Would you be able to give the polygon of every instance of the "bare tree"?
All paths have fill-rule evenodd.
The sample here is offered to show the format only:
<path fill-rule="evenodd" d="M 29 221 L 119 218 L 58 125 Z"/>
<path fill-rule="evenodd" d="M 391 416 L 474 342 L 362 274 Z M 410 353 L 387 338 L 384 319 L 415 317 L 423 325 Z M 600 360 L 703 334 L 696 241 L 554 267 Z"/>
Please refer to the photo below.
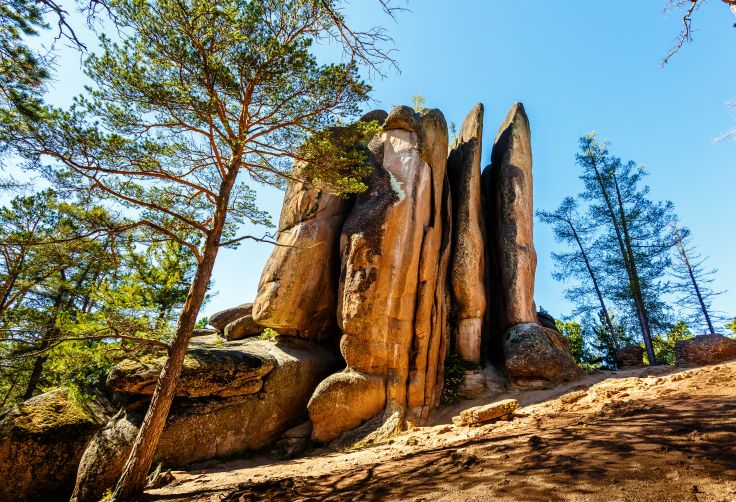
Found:
<path fill-rule="evenodd" d="M 692 42 L 692 18 L 695 14 L 708 0 L 668 0 L 665 8 L 665 12 L 677 11 L 682 13 L 682 29 L 675 40 L 673 46 L 661 62 L 662 67 L 669 63 L 672 57 L 687 43 Z M 733 13 L 736 14 L 736 0 L 720 0 L 729 6 Z"/>

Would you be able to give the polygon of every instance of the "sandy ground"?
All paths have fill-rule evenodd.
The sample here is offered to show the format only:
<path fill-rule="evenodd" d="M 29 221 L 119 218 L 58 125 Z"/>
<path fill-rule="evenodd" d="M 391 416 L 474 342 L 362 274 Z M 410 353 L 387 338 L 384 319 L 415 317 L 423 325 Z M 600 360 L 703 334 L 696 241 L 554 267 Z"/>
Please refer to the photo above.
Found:
<path fill-rule="evenodd" d="M 438 410 L 431 426 L 413 429 L 381 445 L 345 452 L 314 451 L 310 456 L 287 461 L 275 461 L 265 457 L 225 462 L 210 462 L 174 472 L 175 482 L 161 489 L 148 491 L 144 500 L 248 501 L 253 500 L 403 500 L 426 501 L 442 500 L 599 501 L 713 501 L 736 502 L 736 362 L 686 370 L 662 367 L 613 372 L 593 372 L 580 381 L 551 390 L 497 393 Z M 453 426 L 450 418 L 464 408 L 509 397 L 517 398 L 522 405 L 513 421 L 472 428 Z"/>

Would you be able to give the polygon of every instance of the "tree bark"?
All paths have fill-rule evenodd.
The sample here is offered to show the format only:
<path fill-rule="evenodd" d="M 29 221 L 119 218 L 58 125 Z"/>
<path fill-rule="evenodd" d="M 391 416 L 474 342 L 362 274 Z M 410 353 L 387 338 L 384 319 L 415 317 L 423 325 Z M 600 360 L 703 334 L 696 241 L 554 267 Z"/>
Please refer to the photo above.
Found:
<path fill-rule="evenodd" d="M 179 319 L 175 337 L 169 350 L 168 357 L 160 375 L 148 410 L 135 441 L 132 450 L 117 484 L 111 500 L 116 501 L 124 501 L 142 492 L 145 487 L 147 475 L 151 467 L 160 437 L 163 431 L 174 396 L 193 329 L 210 281 L 226 217 L 231 192 L 237 173 L 237 165 L 231 165 L 220 187 L 211 230 L 207 234 L 201 259 L 196 272 Z"/>

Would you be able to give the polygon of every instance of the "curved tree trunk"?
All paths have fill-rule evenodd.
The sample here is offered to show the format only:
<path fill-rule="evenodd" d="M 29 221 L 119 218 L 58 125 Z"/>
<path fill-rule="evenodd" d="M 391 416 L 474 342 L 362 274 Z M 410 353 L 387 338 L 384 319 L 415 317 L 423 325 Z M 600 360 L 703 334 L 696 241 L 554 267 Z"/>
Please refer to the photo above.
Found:
<path fill-rule="evenodd" d="M 237 167 L 232 165 L 220 187 L 212 228 L 206 239 L 201 259 L 180 316 L 175 337 L 170 348 L 167 360 L 162 370 L 149 407 L 113 495 L 112 501 L 124 501 L 143 491 L 172 402 L 196 319 L 205 297 L 218 251 L 226 216 L 231 192 L 237 173 Z"/>

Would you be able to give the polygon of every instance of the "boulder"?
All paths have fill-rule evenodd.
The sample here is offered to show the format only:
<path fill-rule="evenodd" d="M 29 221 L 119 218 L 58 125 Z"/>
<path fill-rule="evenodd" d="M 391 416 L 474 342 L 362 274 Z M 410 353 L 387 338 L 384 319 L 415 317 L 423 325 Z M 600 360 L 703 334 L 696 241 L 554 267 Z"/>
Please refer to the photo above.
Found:
<path fill-rule="evenodd" d="M 275 246 L 262 272 L 257 295 L 253 308 L 253 320 L 261 325 L 272 328 L 282 333 L 288 331 L 304 338 L 321 341 L 327 340 L 337 336 L 335 315 L 339 263 L 338 246 L 340 231 L 351 202 L 342 197 L 314 189 L 301 182 L 291 182 L 285 194 Z"/>
<path fill-rule="evenodd" d="M 486 252 L 484 238 L 485 231 L 481 205 L 481 162 L 484 107 L 478 103 L 464 120 L 460 133 L 451 146 L 447 164 L 447 172 L 452 199 L 452 235 L 453 247 L 449 273 L 453 300 L 452 305 L 455 321 L 453 336 L 457 353 L 466 361 L 479 363 L 481 359 L 481 336 L 486 308 L 485 259 Z"/>
<path fill-rule="evenodd" d="M 487 232 L 487 244 L 490 259 L 489 298 L 495 299 L 490 303 L 491 336 L 496 339 L 515 325 L 537 322 L 537 315 L 533 300 L 536 263 L 536 254 L 533 242 L 533 199 L 532 154 L 529 122 L 522 104 L 518 103 L 512 107 L 498 132 L 492 149 L 491 164 L 483 170 L 483 188 L 485 192 Z"/>
<path fill-rule="evenodd" d="M 619 369 L 634 368 L 641 367 L 645 364 L 643 362 L 644 348 L 638 345 L 632 345 L 619 349 L 616 353 L 616 364 Z"/>
<path fill-rule="evenodd" d="M 226 325 L 224 332 L 225 338 L 230 341 L 237 340 L 260 335 L 265 328 L 254 321 L 252 315 L 249 314 L 234 321 Z"/>
<path fill-rule="evenodd" d="M 525 323 L 513 327 L 504 334 L 505 364 L 508 375 L 514 380 L 543 380 L 549 382 L 572 381 L 582 377 L 582 371 L 576 364 L 569 351 L 566 338 L 558 332 L 532 323 Z"/>
<path fill-rule="evenodd" d="M 555 318 L 549 314 L 545 312 L 539 311 L 537 314 L 537 323 L 542 326 L 546 328 L 554 330 L 559 332 L 556 322 Z"/>
<path fill-rule="evenodd" d="M 237 342 L 217 343 L 211 338 L 201 337 L 192 341 L 184 362 L 182 373 L 176 388 L 176 396 L 181 397 L 195 398 L 211 396 L 227 397 L 257 393 L 263 385 L 263 377 L 273 370 L 276 362 L 270 352 L 248 342 Z M 142 395 L 152 395 L 167 357 L 165 354 L 156 353 L 151 355 L 121 361 L 110 372 L 107 379 L 107 387 L 114 392 Z"/>
<path fill-rule="evenodd" d="M 717 334 L 704 335 L 697 336 L 691 339 L 677 341 L 675 345 L 676 364 L 679 366 L 696 366 L 714 364 L 734 359 L 736 359 L 736 340 Z"/>
<path fill-rule="evenodd" d="M 388 116 L 388 114 L 385 110 L 377 109 L 368 112 L 361 116 L 359 120 L 363 122 L 368 122 L 377 121 L 382 124 L 384 123 Z"/>
<path fill-rule="evenodd" d="M 351 383 L 342 380 L 343 376 L 331 377 L 313 398 L 321 413 L 311 414 L 317 438 L 324 429 L 336 434 L 366 418 L 362 412 L 335 424 L 321 423 L 343 414 L 343 409 L 362 408 L 365 401 L 386 404 L 387 429 L 426 420 L 429 410 L 437 404 L 437 398 L 442 385 L 441 367 L 447 338 L 446 325 L 445 280 L 450 247 L 449 194 L 445 173 L 447 158 L 447 126 L 439 110 L 426 110 L 420 114 L 405 106 L 393 109 L 383 124 L 384 131 L 369 144 L 372 172 L 366 180 L 367 190 L 359 195 L 343 227 L 340 243 L 341 269 L 337 318 L 343 332 L 340 348 L 350 370 L 373 377 L 370 381 L 385 382 L 385 399 L 379 399 L 373 393 L 377 386 L 370 386 L 370 400 L 361 396 L 365 380 L 356 379 L 355 390 L 343 390 Z M 338 398 L 344 392 L 353 402 L 340 403 Z"/>
<path fill-rule="evenodd" d="M 253 306 L 252 302 L 241 305 L 218 312 L 212 315 L 208 319 L 208 323 L 215 328 L 221 333 L 224 333 L 225 327 L 232 322 L 247 315 L 251 315 Z"/>
<path fill-rule="evenodd" d="M 216 329 L 208 328 L 195 328 L 192 332 L 192 337 L 198 337 L 214 335 L 218 334 L 218 331 Z"/>
<path fill-rule="evenodd" d="M 308 404 L 309 417 L 313 425 L 311 437 L 316 442 L 327 442 L 337 438 L 341 433 L 355 428 L 383 411 L 386 403 L 386 383 L 384 378 L 351 371 L 346 371 L 331 375 L 318 385 Z"/>
<path fill-rule="evenodd" d="M 519 402 L 515 399 L 508 399 L 485 405 L 473 407 L 462 411 L 459 416 L 453 418 L 453 422 L 458 425 L 473 426 L 479 426 L 494 420 L 511 418 L 514 412 L 519 406 Z"/>
<path fill-rule="evenodd" d="M 58 389 L 32 398 L 0 415 L 0 498 L 4 501 L 67 501 L 72 492 L 78 463 L 90 440 L 109 418 L 110 405 L 102 398 L 82 403 L 70 396 L 68 389 Z"/>
<path fill-rule="evenodd" d="M 302 422 L 306 415 L 308 400 L 318 383 L 334 369 L 338 359 L 332 351 L 309 342 L 287 337 L 277 337 L 274 341 L 250 340 L 241 344 L 239 350 L 252 353 L 260 358 L 266 352 L 274 362 L 273 369 L 264 378 L 263 389 L 257 394 L 237 396 L 227 398 L 175 399 L 159 443 L 156 458 L 168 467 L 177 467 L 204 460 L 236 456 L 250 450 L 263 449 L 275 443 L 286 430 Z M 123 465 L 131 449 L 145 410 L 145 406 L 140 409 L 131 408 L 116 416 L 94 439 L 85 453 L 80 464 L 75 491 L 77 502 L 96 501 L 115 483 L 119 466 Z"/>

